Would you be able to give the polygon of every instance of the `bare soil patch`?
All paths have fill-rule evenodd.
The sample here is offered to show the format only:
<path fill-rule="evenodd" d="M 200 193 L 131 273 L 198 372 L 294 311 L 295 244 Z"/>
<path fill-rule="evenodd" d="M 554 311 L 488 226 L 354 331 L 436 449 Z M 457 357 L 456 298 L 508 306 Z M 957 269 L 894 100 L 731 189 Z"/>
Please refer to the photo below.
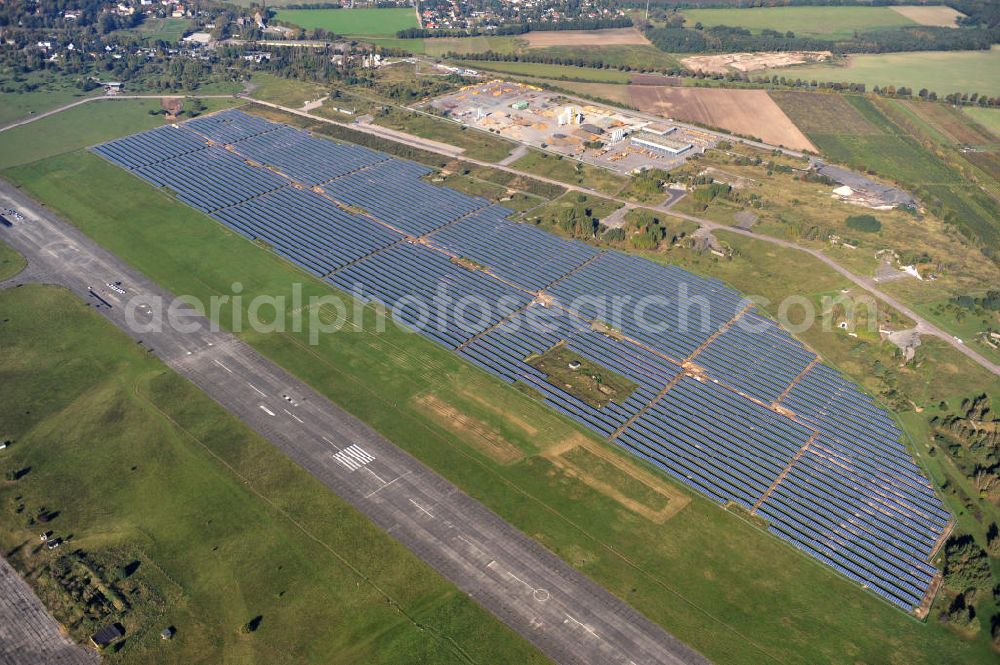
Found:
<path fill-rule="evenodd" d="M 557 444 L 545 452 L 544 456 L 568 475 L 577 479 L 612 499 L 629 510 L 659 524 L 664 522 L 682 510 L 692 500 L 660 477 L 624 459 L 606 446 L 581 435 L 574 435 Z"/>
<path fill-rule="evenodd" d="M 768 143 L 794 149 L 817 150 L 809 140 L 771 99 L 765 90 L 734 90 L 718 88 L 689 88 L 658 86 L 629 86 L 632 105 L 644 112 L 720 128 L 740 135 L 759 138 Z"/>
<path fill-rule="evenodd" d="M 645 36 L 634 28 L 619 28 L 617 29 L 548 31 L 529 32 L 519 38 L 527 41 L 529 48 L 542 48 L 560 46 L 604 46 L 627 45 L 651 45 Z"/>
<path fill-rule="evenodd" d="M 966 15 L 950 7 L 944 6 L 895 6 L 891 8 L 903 16 L 921 25 L 943 27 L 957 27 L 956 20 Z"/>
<path fill-rule="evenodd" d="M 501 464 L 510 464 L 523 459 L 523 453 L 517 446 L 508 441 L 492 426 L 464 413 L 458 408 L 429 393 L 414 397 L 414 404 L 427 413 L 439 425 L 459 436 L 468 444 Z"/>
<path fill-rule="evenodd" d="M 829 51 L 793 51 L 785 52 L 731 53 L 712 55 L 693 56 L 681 59 L 681 63 L 690 71 L 717 74 L 725 74 L 732 71 L 749 72 L 809 63 L 823 62 L 829 59 L 833 54 Z"/>

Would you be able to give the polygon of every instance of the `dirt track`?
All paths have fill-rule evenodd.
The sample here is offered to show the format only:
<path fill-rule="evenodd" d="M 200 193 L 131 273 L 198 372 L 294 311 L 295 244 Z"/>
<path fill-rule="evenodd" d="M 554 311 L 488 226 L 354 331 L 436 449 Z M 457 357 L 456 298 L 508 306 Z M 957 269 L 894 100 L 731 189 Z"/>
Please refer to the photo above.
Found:
<path fill-rule="evenodd" d="M 633 85 L 629 87 L 633 106 L 644 112 L 721 128 L 737 134 L 759 138 L 768 143 L 798 150 L 806 149 L 816 151 L 815 147 L 763 90 L 738 90 L 715 88 L 695 88 L 660 86 L 639 86 Z"/>

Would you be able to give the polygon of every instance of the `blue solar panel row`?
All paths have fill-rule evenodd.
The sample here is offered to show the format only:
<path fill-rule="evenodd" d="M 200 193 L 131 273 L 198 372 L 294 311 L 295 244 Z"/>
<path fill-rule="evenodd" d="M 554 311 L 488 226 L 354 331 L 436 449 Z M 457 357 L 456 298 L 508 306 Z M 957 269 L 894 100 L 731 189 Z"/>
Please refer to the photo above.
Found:
<path fill-rule="evenodd" d="M 488 200 L 478 197 L 470 197 L 454 190 L 435 186 L 418 179 L 431 171 L 427 167 L 394 159 L 378 163 L 368 168 L 347 174 L 323 185 L 323 190 L 333 198 L 350 206 L 362 208 L 384 222 L 410 235 L 420 236 L 490 204 Z"/>
<path fill-rule="evenodd" d="M 281 126 L 277 129 L 240 140 L 232 148 L 241 155 L 258 162 L 275 168 L 297 182 L 313 186 L 390 159 L 387 155 L 356 146 L 349 146 L 315 139 L 307 131 Z"/>
<path fill-rule="evenodd" d="M 380 301 L 392 309 L 396 318 L 434 340 L 453 348 L 499 322 L 505 314 L 513 312 L 530 302 L 530 296 L 484 274 L 461 266 L 444 255 L 421 245 L 403 242 L 371 256 L 329 277 L 329 281 L 346 291 L 353 292 L 360 286 L 365 300 Z M 488 312 L 479 306 L 481 302 L 489 304 Z M 446 299 L 453 304 L 439 307 Z M 506 312 L 500 303 L 508 303 Z"/>
<path fill-rule="evenodd" d="M 95 151 L 118 165 L 131 170 L 197 151 L 203 151 L 209 148 L 205 140 L 190 132 L 171 125 L 163 127 L 138 133 L 125 138 L 109 142 L 95 147 Z"/>
<path fill-rule="evenodd" d="M 181 200 L 205 212 L 209 212 L 239 203 L 286 186 L 287 181 L 268 170 L 249 167 L 241 158 L 224 150 L 210 149 L 185 154 L 135 169 L 135 173 L 158 186 L 167 187 L 174 191 Z"/>
<path fill-rule="evenodd" d="M 399 234 L 365 217 L 347 212 L 320 196 L 291 187 L 286 187 L 240 204 L 217 211 L 212 215 L 228 226 L 248 237 L 265 241 L 317 276 L 322 276 L 402 239 Z"/>
<path fill-rule="evenodd" d="M 641 411 L 672 378 L 681 370 L 641 347 L 618 340 L 597 332 L 580 320 L 563 312 L 534 305 L 461 349 L 461 355 L 509 382 L 521 381 L 531 386 L 543 395 L 550 406 L 606 436 L 610 435 Z M 591 405 L 546 380 L 545 375 L 525 361 L 528 356 L 545 352 L 562 341 L 568 349 L 587 360 L 616 372 L 636 383 L 639 387 L 623 400 L 607 402 L 601 409 Z"/>
<path fill-rule="evenodd" d="M 768 519 L 772 533 L 899 606 L 912 610 L 936 573 L 927 560 L 951 518 L 900 439 L 900 430 L 880 406 L 833 370 L 813 362 L 816 356 L 775 324 L 750 310 L 728 329 L 723 328 L 748 302 L 721 282 L 617 252 L 603 252 L 506 219 L 507 209 L 420 180 L 430 169 L 363 148 L 332 142 L 234 110 L 99 145 L 94 151 L 177 195 L 248 238 L 263 240 L 289 260 L 338 287 L 387 304 L 397 318 L 502 379 L 532 385 L 553 408 L 601 434 L 720 503 L 736 502 Z M 587 360 L 634 380 L 638 388 L 627 398 L 592 407 L 524 361 L 561 343 Z M 469 307 L 424 310 L 437 292 Z M 594 331 L 589 319 L 598 319 L 623 331 L 628 340 Z M 653 296 L 640 317 L 621 297 Z M 326 195 L 292 185 L 289 180 L 322 187 Z M 768 404 L 781 398 L 776 412 L 735 392 Z M 696 368 L 680 366 L 697 349 Z M 486 314 L 471 299 L 494 306 Z M 534 294 L 543 290 L 549 297 L 533 303 Z M 486 274 L 463 260 L 489 268 Z M 406 236 L 427 236 L 413 243 Z"/>
<path fill-rule="evenodd" d="M 775 323 L 751 311 L 745 314 L 731 327 L 719 336 L 698 355 L 695 362 L 705 368 L 715 377 L 755 398 L 768 403 L 775 401 L 816 356 Z"/>
<path fill-rule="evenodd" d="M 724 324 L 744 308 L 748 302 L 720 281 L 699 277 L 673 266 L 663 266 L 642 258 L 608 251 L 549 289 L 562 303 L 587 318 L 595 318 L 612 325 L 631 338 L 638 340 L 679 362 L 686 358 Z M 618 308 L 623 318 L 619 321 L 613 304 L 627 298 L 634 304 L 644 297 L 651 298 L 644 308 L 624 307 Z"/>
<path fill-rule="evenodd" d="M 246 114 L 236 110 L 225 110 L 214 114 L 201 116 L 186 122 L 180 125 L 185 129 L 195 133 L 207 139 L 224 145 L 233 143 L 257 135 L 276 130 L 283 126 L 260 117 Z"/>
<path fill-rule="evenodd" d="M 490 206 L 474 213 L 453 224 L 431 234 L 429 238 L 433 245 L 491 268 L 493 272 L 532 291 L 539 291 L 598 254 L 599 250 L 579 242 L 564 240 L 535 227 L 507 220 L 511 210 L 500 206 Z"/>

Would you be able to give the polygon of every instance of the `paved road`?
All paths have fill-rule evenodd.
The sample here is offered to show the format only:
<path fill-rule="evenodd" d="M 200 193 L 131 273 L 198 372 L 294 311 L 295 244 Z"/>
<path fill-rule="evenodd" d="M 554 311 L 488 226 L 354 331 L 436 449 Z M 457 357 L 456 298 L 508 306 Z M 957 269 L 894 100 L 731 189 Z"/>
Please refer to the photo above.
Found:
<path fill-rule="evenodd" d="M 557 663 L 606 665 L 703 664 L 706 660 L 403 451 L 231 335 L 210 330 L 207 320 L 194 316 L 202 329 L 183 333 L 173 330 L 143 333 L 128 326 L 126 312 L 129 299 L 159 295 L 168 303 L 171 295 L 8 184 L 0 180 L 0 206 L 18 209 L 26 219 L 10 228 L 0 227 L 0 236 L 30 261 L 27 271 L 4 285 L 28 279 L 63 285 L 94 305 L 101 313 L 285 453 Z M 128 293 L 120 296 L 105 285 L 120 280 Z M 140 325 L 149 319 L 140 308 L 135 315 Z"/>
<path fill-rule="evenodd" d="M 836 271 L 850 281 L 868 292 L 877 299 L 894 308 L 914 321 L 920 334 L 938 337 L 979 365 L 1000 377 L 1000 365 L 992 362 L 981 355 L 950 333 L 929 322 L 903 303 L 879 289 L 874 279 L 857 275 L 848 270 L 820 251 L 802 246 L 790 241 L 760 234 L 703 218 L 674 211 L 668 206 L 676 201 L 672 201 L 666 205 L 645 205 L 641 206 L 669 216 L 693 222 L 706 229 L 724 231 L 763 241 L 808 254 Z M 424 140 L 401 132 L 369 124 L 347 124 L 275 104 L 247 97 L 250 101 L 317 121 L 346 127 L 375 135 L 452 158 L 458 157 L 466 162 L 527 177 L 588 195 L 612 200 L 624 205 L 635 206 L 633 202 L 582 186 L 570 184 L 504 165 L 477 160 L 464 155 L 459 156 L 450 151 L 438 150 Z M 751 145 L 755 142 L 743 140 Z"/>
<path fill-rule="evenodd" d="M 0 665 L 97 665 L 100 661 L 99 655 L 94 651 L 76 644 L 62 633 L 62 626 L 52 617 L 30 587 L 4 558 L 0 558 Z"/>

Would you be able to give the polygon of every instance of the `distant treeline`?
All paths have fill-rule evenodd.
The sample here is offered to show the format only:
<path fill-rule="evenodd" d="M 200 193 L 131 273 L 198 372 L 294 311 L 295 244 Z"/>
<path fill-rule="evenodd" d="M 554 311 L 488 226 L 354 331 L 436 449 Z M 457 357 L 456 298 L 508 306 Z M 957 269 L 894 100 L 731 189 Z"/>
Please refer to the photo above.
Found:
<path fill-rule="evenodd" d="M 566 57 L 528 53 L 516 54 L 488 52 L 462 54 L 454 52 L 445 53 L 444 59 L 486 62 L 522 62 L 599 69 L 613 69 L 624 72 L 655 73 L 667 76 L 731 82 L 739 84 L 749 84 L 756 87 L 778 87 L 828 90 L 857 93 L 868 93 L 868 87 L 865 83 L 822 81 L 775 75 L 769 76 L 762 75 L 754 76 L 745 73 L 709 74 L 700 71 L 692 72 L 679 65 L 671 67 L 633 67 L 627 64 L 607 63 L 598 58 Z M 924 89 L 917 91 L 905 86 L 873 86 L 871 92 L 882 96 L 902 98 L 918 97 L 930 101 L 942 100 L 955 105 L 974 105 L 986 107 L 1000 107 L 1000 97 L 991 97 L 974 92 L 954 92 L 942 94 Z M 551 77 L 566 81 L 591 82 L 592 78 L 560 75 Z"/>
<path fill-rule="evenodd" d="M 828 50 L 838 53 L 876 53 L 939 50 L 943 51 L 962 50 L 984 50 L 1000 40 L 1000 30 L 981 27 L 960 29 L 929 26 L 893 28 L 860 33 L 847 40 L 826 40 L 813 37 L 800 37 L 791 32 L 782 32 L 766 29 L 755 35 L 745 28 L 720 25 L 702 29 L 678 27 L 654 28 L 646 31 L 647 38 L 658 48 L 666 52 L 683 53 L 767 51 L 809 51 Z"/>
<path fill-rule="evenodd" d="M 475 28 L 464 30 L 451 30 L 412 28 L 401 30 L 396 33 L 397 38 L 408 39 L 439 37 L 460 37 L 490 35 L 517 35 L 535 31 L 591 30 L 632 27 L 633 23 L 630 17 L 620 17 L 611 19 L 584 19 L 554 23 L 523 24 L 511 24 L 499 26 L 494 29 L 486 30 Z"/>

